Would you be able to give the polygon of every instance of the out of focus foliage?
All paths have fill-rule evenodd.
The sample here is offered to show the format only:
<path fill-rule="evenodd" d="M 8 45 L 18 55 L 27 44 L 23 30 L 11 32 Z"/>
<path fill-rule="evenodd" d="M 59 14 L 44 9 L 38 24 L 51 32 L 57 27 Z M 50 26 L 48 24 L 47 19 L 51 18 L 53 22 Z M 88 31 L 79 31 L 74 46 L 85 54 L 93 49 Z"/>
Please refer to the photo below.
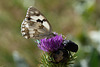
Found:
<path fill-rule="evenodd" d="M 0 0 L 0 66 L 9 67 L 18 67 L 16 60 L 14 60 L 14 56 L 16 56 L 14 52 L 18 51 L 19 56 L 16 57 L 20 57 L 24 59 L 23 61 L 30 67 L 37 67 L 39 63 L 40 57 L 42 52 L 40 51 L 33 39 L 24 39 L 21 35 L 20 31 L 20 27 L 22 22 L 25 17 L 27 10 L 28 7 L 31 6 L 35 7 L 41 11 L 49 21 L 52 27 L 54 32 L 56 32 L 60 34 L 65 34 L 63 35 L 67 36 L 67 39 L 70 39 L 76 42 L 79 46 L 79 50 L 77 54 L 77 60 L 75 61 L 75 65 L 72 66 L 77 67 L 99 67 L 100 65 L 100 43 L 100 33 L 98 33 L 98 31 L 100 31 L 100 0 Z M 95 31 L 95 33 L 91 32 L 94 31 Z M 98 34 L 97 36 L 97 32 Z"/>

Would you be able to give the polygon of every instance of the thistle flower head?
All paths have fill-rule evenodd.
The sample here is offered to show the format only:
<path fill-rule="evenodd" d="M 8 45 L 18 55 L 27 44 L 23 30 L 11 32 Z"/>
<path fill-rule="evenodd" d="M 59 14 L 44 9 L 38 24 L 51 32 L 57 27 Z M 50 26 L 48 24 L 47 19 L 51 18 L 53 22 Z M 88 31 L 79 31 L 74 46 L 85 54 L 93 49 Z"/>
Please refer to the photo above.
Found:
<path fill-rule="evenodd" d="M 40 40 L 40 43 L 38 43 L 38 47 L 42 50 L 48 52 L 52 52 L 57 50 L 63 48 L 62 41 L 63 43 L 63 40 L 62 35 L 58 35 L 56 34 L 57 35 L 48 39 L 46 38 Z"/>

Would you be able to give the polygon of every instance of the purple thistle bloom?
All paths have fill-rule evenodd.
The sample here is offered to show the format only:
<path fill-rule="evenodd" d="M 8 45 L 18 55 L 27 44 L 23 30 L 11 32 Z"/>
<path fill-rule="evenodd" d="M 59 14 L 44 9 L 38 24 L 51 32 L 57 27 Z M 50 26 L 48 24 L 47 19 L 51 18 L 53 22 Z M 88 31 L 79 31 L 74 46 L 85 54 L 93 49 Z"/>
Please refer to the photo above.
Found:
<path fill-rule="evenodd" d="M 48 39 L 45 38 L 40 40 L 40 43 L 38 43 L 38 47 L 42 50 L 47 52 L 51 52 L 56 51 L 59 49 L 62 49 L 63 47 L 62 43 L 63 41 L 62 35 L 59 35 L 55 34 L 57 35 L 53 37 Z"/>

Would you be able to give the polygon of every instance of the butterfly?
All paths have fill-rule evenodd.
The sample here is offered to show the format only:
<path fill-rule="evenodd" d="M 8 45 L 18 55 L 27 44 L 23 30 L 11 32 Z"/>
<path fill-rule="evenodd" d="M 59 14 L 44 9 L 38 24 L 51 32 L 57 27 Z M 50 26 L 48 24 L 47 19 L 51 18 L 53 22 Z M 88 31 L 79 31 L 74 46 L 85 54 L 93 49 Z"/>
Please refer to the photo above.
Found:
<path fill-rule="evenodd" d="M 51 26 L 49 22 L 43 15 L 40 11 L 35 8 L 31 6 L 30 6 L 27 11 L 27 12 L 26 16 L 21 25 L 21 30 L 22 36 L 23 36 L 27 39 L 31 38 L 36 39 L 48 38 L 53 36 L 52 30 Z"/>

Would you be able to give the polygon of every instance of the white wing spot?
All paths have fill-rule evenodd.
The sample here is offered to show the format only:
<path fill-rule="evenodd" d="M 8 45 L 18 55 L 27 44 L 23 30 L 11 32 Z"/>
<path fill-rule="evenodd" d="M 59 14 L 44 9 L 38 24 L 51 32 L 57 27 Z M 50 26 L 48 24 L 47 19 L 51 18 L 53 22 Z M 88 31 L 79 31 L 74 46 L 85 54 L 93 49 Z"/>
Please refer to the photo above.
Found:
<path fill-rule="evenodd" d="M 29 28 L 29 25 L 28 24 L 24 25 L 28 28 Z"/>
<path fill-rule="evenodd" d="M 27 36 L 23 36 L 27 39 L 29 37 Z"/>
<path fill-rule="evenodd" d="M 33 28 L 29 28 L 30 32 L 31 31 L 35 30 Z"/>
<path fill-rule="evenodd" d="M 21 27 L 25 27 L 25 25 L 21 25 Z"/>
<path fill-rule="evenodd" d="M 44 24 L 43 25 L 49 30 L 50 30 L 50 26 L 46 21 L 42 23 Z"/>
<path fill-rule="evenodd" d="M 37 20 L 38 19 L 43 20 L 45 18 L 41 15 L 37 16 L 31 16 L 32 19 Z"/>
<path fill-rule="evenodd" d="M 33 37 L 33 34 L 30 34 L 30 37 Z"/>
<path fill-rule="evenodd" d="M 35 11 L 36 14 L 39 14 L 39 11 Z"/>
<path fill-rule="evenodd" d="M 22 28 L 22 31 L 26 30 L 24 29 L 26 28 Z"/>
<path fill-rule="evenodd" d="M 35 33 L 35 31 L 30 31 L 29 34 L 31 34 Z"/>
<path fill-rule="evenodd" d="M 24 24 L 26 25 L 27 24 L 24 20 L 23 23 Z"/>
<path fill-rule="evenodd" d="M 23 25 L 24 23 L 24 19 L 22 23 Z"/>
<path fill-rule="evenodd" d="M 25 32 L 22 32 L 23 35 L 25 35 Z"/>
<path fill-rule="evenodd" d="M 28 12 L 26 16 L 27 17 L 29 17 Z"/>
<path fill-rule="evenodd" d="M 34 14 L 34 12 L 30 11 L 31 14 Z"/>

